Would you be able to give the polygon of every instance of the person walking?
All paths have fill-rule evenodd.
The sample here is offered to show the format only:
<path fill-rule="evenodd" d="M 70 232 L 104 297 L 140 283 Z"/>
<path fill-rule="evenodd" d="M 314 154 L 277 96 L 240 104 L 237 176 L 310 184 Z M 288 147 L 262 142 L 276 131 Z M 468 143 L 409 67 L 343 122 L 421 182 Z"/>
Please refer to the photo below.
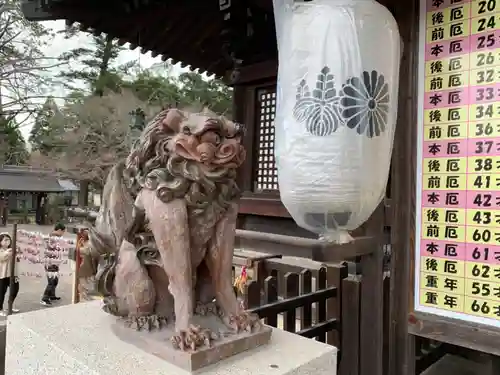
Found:
<path fill-rule="evenodd" d="M 8 234 L 2 233 L 0 236 L 0 310 L 0 316 L 5 316 L 9 313 L 4 308 L 4 304 L 5 296 L 10 285 L 11 273 L 11 263 L 17 261 L 13 259 L 12 240 Z M 14 303 L 19 291 L 19 280 L 17 266 L 14 269 L 14 275 L 15 279 L 12 287 L 9 292 L 9 303 Z M 18 313 L 19 310 L 13 308 L 12 312 Z"/>
<path fill-rule="evenodd" d="M 64 235 L 66 229 L 65 225 L 61 223 L 57 223 L 54 227 L 53 231 L 50 235 L 47 246 L 48 253 L 46 257 L 45 265 L 45 269 L 47 278 L 47 285 L 43 293 L 42 298 L 40 304 L 47 306 L 51 306 L 53 301 L 58 301 L 62 298 L 56 296 L 56 289 L 58 284 L 59 278 L 59 266 L 60 260 L 51 258 L 51 252 L 56 249 L 52 248 L 53 244 L 51 240 L 53 237 L 60 238 Z"/>

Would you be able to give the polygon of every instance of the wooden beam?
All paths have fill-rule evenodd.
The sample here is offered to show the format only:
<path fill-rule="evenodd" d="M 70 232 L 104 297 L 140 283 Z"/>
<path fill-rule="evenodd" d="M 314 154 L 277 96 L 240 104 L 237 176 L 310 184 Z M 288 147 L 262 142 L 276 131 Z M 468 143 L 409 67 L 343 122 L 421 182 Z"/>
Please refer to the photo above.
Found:
<path fill-rule="evenodd" d="M 344 244 L 339 244 L 329 243 L 320 240 L 301 237 L 289 236 L 270 233 L 236 229 L 236 236 L 237 240 L 245 240 L 248 242 L 253 241 L 263 243 L 273 244 L 308 249 L 312 249 L 313 256 L 313 260 L 321 262 L 338 262 L 364 255 L 372 254 L 376 249 L 375 243 L 373 237 L 359 237 L 348 243 Z"/>
<path fill-rule="evenodd" d="M 408 327 L 410 333 L 416 335 L 443 342 L 464 347 L 482 352 L 500 356 L 500 347 L 499 343 L 500 329 L 498 329 L 478 324 L 474 324 L 469 322 L 465 323 L 458 320 L 417 312 L 411 315 Z"/>
<path fill-rule="evenodd" d="M 163 3 L 146 6 L 133 14 L 122 13 L 116 14 L 115 9 L 107 8 L 94 10 L 88 5 L 78 3 L 70 8 L 62 5 L 56 9 L 61 18 L 69 17 L 87 25 L 97 30 L 112 35 L 123 42 L 127 42 L 158 54 L 164 55 L 168 58 L 172 57 L 191 65 L 191 69 L 199 68 L 207 71 L 209 75 L 215 74 L 219 77 L 223 76 L 226 68 L 218 63 L 219 57 L 217 50 L 220 41 L 208 42 L 208 38 L 216 39 L 218 35 L 217 23 L 209 29 L 199 20 L 203 20 L 209 24 L 214 24 L 212 14 L 206 10 L 211 8 L 205 4 L 195 9 L 187 5 L 181 6 Z M 198 37 L 195 40 L 188 40 L 194 36 Z M 164 21 L 167 14 L 168 22 Z M 204 40 L 203 46 L 198 45 Z M 212 31 L 212 35 L 206 34 Z M 179 40 L 183 41 L 179 45 Z M 190 48 L 185 48 L 186 44 Z"/>
<path fill-rule="evenodd" d="M 260 8 L 273 13 L 273 4 L 272 0 L 252 0 L 253 4 Z"/>
<path fill-rule="evenodd" d="M 277 60 L 268 60 L 263 62 L 257 63 L 239 68 L 238 73 L 233 77 L 233 69 L 226 72 L 224 80 L 232 85 L 239 84 L 237 85 L 243 84 L 254 83 L 258 81 L 273 79 L 277 77 L 278 64 Z"/>
<path fill-rule="evenodd" d="M 256 196 L 246 197 L 245 196 L 241 198 L 239 209 L 239 214 L 249 214 L 261 216 L 281 217 L 290 218 L 291 216 L 287 210 L 283 205 L 279 198 L 260 198 Z"/>
<path fill-rule="evenodd" d="M 183 2 L 182 6 L 177 3 L 172 3 L 169 9 L 173 11 L 178 8 L 183 9 L 177 17 L 186 21 L 183 24 L 175 23 L 175 28 L 170 31 L 167 38 L 160 39 L 157 43 L 161 44 L 161 53 L 169 57 L 174 52 L 180 48 L 179 41 L 184 41 L 182 45 L 188 46 L 183 48 L 181 63 L 190 65 L 197 61 L 201 61 L 203 66 L 199 69 L 206 70 L 208 75 L 217 74 L 215 75 L 220 76 L 224 74 L 224 69 L 219 72 L 219 63 L 221 62 L 220 49 L 222 46 L 219 36 L 219 32 L 221 23 L 218 19 L 219 14 L 213 11 L 211 6 L 207 2 L 195 5 L 191 5 Z M 196 69 L 198 66 L 193 65 L 190 69 Z"/>
<path fill-rule="evenodd" d="M 25 18 L 29 21 L 42 21 L 57 20 L 62 18 L 60 15 L 50 10 L 47 11 L 39 6 L 40 3 L 38 1 L 28 0 L 22 0 L 20 6 L 21 4 L 21 10 Z"/>
<path fill-rule="evenodd" d="M 251 240 L 264 241 L 274 243 L 287 245 L 294 246 L 304 247 L 325 246 L 324 242 L 317 239 L 313 239 L 301 237 L 283 235 L 263 232 L 236 229 L 236 237 Z"/>

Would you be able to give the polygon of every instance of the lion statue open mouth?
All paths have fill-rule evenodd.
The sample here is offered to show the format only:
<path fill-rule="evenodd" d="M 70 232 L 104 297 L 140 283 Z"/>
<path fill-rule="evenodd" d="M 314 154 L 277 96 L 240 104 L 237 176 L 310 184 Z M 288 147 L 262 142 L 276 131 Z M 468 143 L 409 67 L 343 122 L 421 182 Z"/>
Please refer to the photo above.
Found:
<path fill-rule="evenodd" d="M 162 201 L 167 203 L 176 198 L 184 198 L 190 208 L 195 207 L 203 209 L 214 199 L 226 209 L 231 201 L 239 196 L 239 190 L 236 184 L 236 170 L 245 160 L 245 150 L 241 144 L 244 129 L 243 126 L 227 120 L 223 117 L 215 117 L 205 113 L 192 114 L 174 109 L 161 112 L 148 126 L 129 156 L 127 160 L 125 173 L 129 175 L 129 185 L 136 193 L 142 189 L 155 190 Z"/>
<path fill-rule="evenodd" d="M 237 168 L 245 161 L 245 150 L 241 143 L 244 130 L 243 126 L 208 112 L 193 114 L 174 109 L 161 112 L 149 123 L 126 160 L 113 168 L 104 187 L 101 210 L 94 227 L 90 228 L 90 243 L 95 257 L 106 255 L 110 263 L 96 276 L 99 289 L 106 295 L 105 310 L 117 316 L 130 318 L 139 325 L 158 326 L 163 322 L 174 317 L 176 334 L 171 342 L 180 349 L 195 349 L 208 343 L 214 338 L 213 332 L 191 325 L 197 306 L 205 306 L 216 299 L 218 313 L 226 325 L 237 331 L 260 327 L 259 319 L 243 311 L 235 296 L 231 280 L 235 230 L 240 192 L 236 183 Z M 135 235 L 144 229 L 146 223 L 155 241 L 138 248 L 134 242 Z"/>

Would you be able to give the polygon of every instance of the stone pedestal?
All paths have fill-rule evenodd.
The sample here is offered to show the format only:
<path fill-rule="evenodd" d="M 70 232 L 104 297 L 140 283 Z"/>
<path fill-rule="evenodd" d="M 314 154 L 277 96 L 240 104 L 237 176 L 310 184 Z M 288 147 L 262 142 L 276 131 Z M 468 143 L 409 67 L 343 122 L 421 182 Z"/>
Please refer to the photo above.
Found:
<path fill-rule="evenodd" d="M 59 375 L 63 374 L 82 375 L 187 375 L 191 373 L 121 340 L 113 331 L 114 318 L 100 310 L 101 301 L 96 301 L 48 309 L 11 316 L 8 320 L 6 358 L 6 375 Z M 270 343 L 261 347 L 247 351 L 202 369 L 196 373 L 211 375 L 279 375 L 292 374 L 296 375 L 325 374 L 332 375 L 336 374 L 337 348 L 276 329 L 273 329 Z"/>

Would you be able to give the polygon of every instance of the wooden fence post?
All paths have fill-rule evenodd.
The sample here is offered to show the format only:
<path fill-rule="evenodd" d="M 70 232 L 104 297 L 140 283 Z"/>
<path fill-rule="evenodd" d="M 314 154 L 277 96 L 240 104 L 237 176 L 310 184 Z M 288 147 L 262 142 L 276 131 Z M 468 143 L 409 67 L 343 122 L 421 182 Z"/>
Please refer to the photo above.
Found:
<path fill-rule="evenodd" d="M 245 308 L 249 309 L 257 307 L 261 305 L 261 299 L 260 286 L 257 280 L 251 280 L 253 281 L 248 281 L 245 286 Z"/>
<path fill-rule="evenodd" d="M 300 277 L 301 287 L 300 294 L 308 294 L 312 292 L 312 273 L 309 269 L 305 269 L 301 271 Z M 302 307 L 300 319 L 301 323 L 300 329 L 302 330 L 308 328 L 312 326 L 312 304 L 306 304 Z"/>
<path fill-rule="evenodd" d="M 342 312 L 341 321 L 342 329 L 340 353 L 340 364 L 339 369 L 340 375 L 359 375 L 359 347 L 360 343 L 359 339 L 360 317 L 361 280 L 359 275 L 352 275 L 342 280 Z"/>
<path fill-rule="evenodd" d="M 361 309 L 360 334 L 360 375 L 383 375 L 383 273 L 383 257 L 384 255 L 382 243 L 375 243 L 375 251 L 371 254 L 362 257 Z"/>
<path fill-rule="evenodd" d="M 383 360 L 383 371 L 384 375 L 389 373 L 389 357 L 390 339 L 389 341 L 390 333 L 390 277 L 384 275 L 383 286 L 383 316 L 384 314 L 383 323 L 383 340 L 384 338 L 383 351 L 384 355 Z"/>
<path fill-rule="evenodd" d="M 285 282 L 285 298 L 295 297 L 299 295 L 299 290 L 300 286 L 299 281 L 299 275 L 295 273 L 287 273 L 284 278 Z M 296 333 L 296 328 L 297 320 L 296 309 L 291 309 L 286 311 L 284 315 L 284 330 L 289 332 Z"/>
<path fill-rule="evenodd" d="M 265 304 L 273 303 L 278 301 L 278 291 L 277 278 L 272 276 L 268 276 L 265 280 L 264 285 L 264 292 Z M 278 327 L 278 318 L 277 314 L 270 316 L 265 319 L 265 323 L 269 325 L 274 327 Z"/>
<path fill-rule="evenodd" d="M 319 301 L 316 306 L 316 323 L 326 321 L 327 317 L 327 308 L 326 301 Z M 327 288 L 326 268 L 323 267 L 319 270 L 318 270 L 316 282 L 316 292 Z M 322 333 L 318 335 L 318 341 L 326 343 L 326 333 Z"/>
<path fill-rule="evenodd" d="M 326 278 L 327 280 L 327 287 L 336 286 L 338 293 L 336 298 L 327 299 L 327 313 L 326 320 L 333 318 L 337 318 L 342 325 L 341 311 L 342 301 L 342 281 L 348 274 L 347 266 L 343 263 L 340 264 L 328 265 Z M 341 341 L 339 331 L 328 331 L 326 339 L 326 343 L 340 348 Z"/>

